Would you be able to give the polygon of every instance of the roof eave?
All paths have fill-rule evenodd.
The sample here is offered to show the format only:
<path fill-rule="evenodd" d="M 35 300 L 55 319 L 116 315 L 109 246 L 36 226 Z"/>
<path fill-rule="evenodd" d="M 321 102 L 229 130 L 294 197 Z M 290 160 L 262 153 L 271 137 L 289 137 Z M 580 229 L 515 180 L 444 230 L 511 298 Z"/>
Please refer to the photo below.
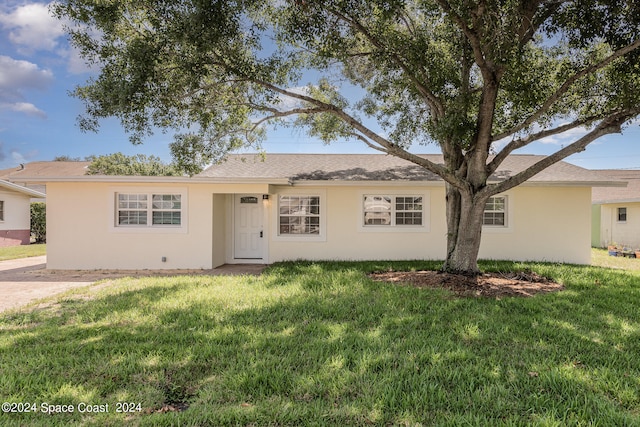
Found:
<path fill-rule="evenodd" d="M 626 187 L 628 183 L 617 181 L 592 181 L 586 180 L 588 181 L 527 181 L 520 185 L 527 186 L 566 186 L 589 187 Z"/>
<path fill-rule="evenodd" d="M 594 205 L 617 204 L 632 203 L 636 203 L 640 202 L 640 198 L 627 198 L 626 199 L 622 199 L 600 200 L 596 200 L 592 201 L 593 206 Z"/>
<path fill-rule="evenodd" d="M 386 181 L 376 180 L 292 180 L 290 185 L 297 186 L 444 186 L 444 180 L 432 181 L 423 181 L 401 180 Z M 523 186 L 568 187 L 625 187 L 627 183 L 616 181 L 528 181 L 520 185 Z M 499 183 L 501 181 L 490 181 L 489 184 Z"/>
<path fill-rule="evenodd" d="M 196 184 L 229 184 L 233 183 L 280 184 L 289 184 L 289 179 L 285 178 L 248 178 L 218 177 L 214 178 L 208 177 L 186 177 L 182 176 L 178 177 L 172 176 L 167 177 L 163 176 L 116 176 L 94 175 L 86 175 L 88 176 L 64 177 L 26 177 L 31 182 L 47 183 L 60 182 L 93 183 L 139 183 L 146 184 L 157 183 L 161 184 L 176 183 L 187 184 L 191 183 Z"/>
<path fill-rule="evenodd" d="M 445 182 L 441 180 L 437 181 L 421 181 L 399 180 L 389 180 L 385 181 L 375 180 L 291 180 L 290 185 L 295 186 L 326 186 L 330 187 L 339 186 L 343 187 L 346 186 L 352 187 L 353 186 L 428 186 L 443 186 Z"/>
<path fill-rule="evenodd" d="M 187 184 L 230 184 L 234 183 L 309 186 L 423 186 L 444 186 L 444 180 L 395 180 L 391 181 L 379 180 L 298 180 L 280 177 L 276 178 L 260 177 L 217 177 L 131 176 L 84 175 L 86 176 L 26 177 L 24 179 L 34 183 L 65 182 L 88 183 L 113 183 L 168 184 L 172 183 Z M 590 187 L 626 187 L 627 183 L 619 181 L 526 181 L 522 186 L 567 186 Z M 501 181 L 490 181 L 488 184 L 497 183 Z M 10 184 L 17 187 L 24 188 L 15 184 Z"/>
<path fill-rule="evenodd" d="M 21 186 L 22 185 L 15 184 L 5 180 L 0 180 L 0 186 L 8 189 L 14 191 L 27 195 L 34 198 L 46 198 L 46 194 Z"/>

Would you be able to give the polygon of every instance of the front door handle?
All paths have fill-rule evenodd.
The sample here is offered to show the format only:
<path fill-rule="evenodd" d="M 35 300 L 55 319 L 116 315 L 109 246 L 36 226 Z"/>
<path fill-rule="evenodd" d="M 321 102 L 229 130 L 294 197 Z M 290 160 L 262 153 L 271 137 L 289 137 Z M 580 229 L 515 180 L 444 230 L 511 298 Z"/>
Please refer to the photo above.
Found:
<path fill-rule="evenodd" d="M 263 231 L 260 231 L 260 238 L 263 238 Z"/>

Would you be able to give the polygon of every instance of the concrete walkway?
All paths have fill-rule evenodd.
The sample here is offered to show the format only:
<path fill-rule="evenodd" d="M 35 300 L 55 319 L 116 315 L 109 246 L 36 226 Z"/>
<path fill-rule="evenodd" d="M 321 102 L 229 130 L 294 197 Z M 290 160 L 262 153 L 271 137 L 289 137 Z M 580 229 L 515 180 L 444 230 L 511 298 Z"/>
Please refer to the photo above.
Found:
<path fill-rule="evenodd" d="M 193 275 L 260 275 L 266 266 L 259 264 L 244 265 L 246 264 L 224 265 L 212 270 L 94 270 L 90 271 L 76 270 L 46 270 L 46 256 L 40 256 L 4 261 L 0 261 L 0 312 L 10 309 L 21 307 L 33 301 L 55 295 L 74 288 L 86 286 L 101 280 L 128 277 Z"/>

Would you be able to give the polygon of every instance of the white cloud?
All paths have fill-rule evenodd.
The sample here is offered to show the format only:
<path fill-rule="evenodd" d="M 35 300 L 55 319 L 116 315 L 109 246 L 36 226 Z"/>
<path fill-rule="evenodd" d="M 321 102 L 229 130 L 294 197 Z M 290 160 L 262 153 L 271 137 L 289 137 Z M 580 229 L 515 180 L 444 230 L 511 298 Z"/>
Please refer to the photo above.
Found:
<path fill-rule="evenodd" d="M 51 71 L 39 68 L 36 64 L 22 60 L 16 60 L 7 56 L 0 55 L 0 108 L 36 116 L 41 117 L 46 117 L 45 113 L 34 105 L 25 101 L 24 91 L 30 89 L 44 90 L 53 82 L 53 75 Z"/>
<path fill-rule="evenodd" d="M 11 157 L 15 163 L 26 163 L 26 158 L 22 154 L 15 150 L 10 152 Z"/>
<path fill-rule="evenodd" d="M 59 46 L 59 38 L 64 35 L 63 23 L 51 15 L 49 11 L 49 5 L 40 3 L 33 3 L 19 6 L 7 13 L 0 12 L 0 23 L 4 29 L 9 30 L 9 39 L 27 53 L 40 50 L 52 51 Z"/>
<path fill-rule="evenodd" d="M 23 60 L 17 60 L 7 56 L 0 55 L 0 100 L 12 95 L 16 96 L 25 88 L 39 89 L 41 90 L 47 88 L 53 80 L 53 74 L 50 70 L 42 69 L 36 64 Z"/>
<path fill-rule="evenodd" d="M 36 116 L 37 117 L 46 118 L 47 116 L 45 112 L 39 109 L 34 105 L 30 103 L 24 102 L 18 102 L 13 104 L 10 104 L 8 108 L 14 111 L 24 113 L 28 115 Z"/>
<path fill-rule="evenodd" d="M 38 157 L 40 151 L 36 149 L 32 149 L 25 152 L 22 152 L 15 148 L 9 149 L 10 156 L 14 164 L 22 163 L 26 163 Z"/>
<path fill-rule="evenodd" d="M 15 45 L 20 53 L 26 55 L 31 55 L 38 51 L 52 52 L 67 61 L 67 71 L 73 74 L 80 74 L 93 71 L 80 56 L 79 51 L 75 48 L 69 46 L 65 39 L 64 25 L 69 23 L 68 21 L 60 20 L 52 16 L 49 10 L 51 4 L 35 3 L 30 3 L 11 8 L 5 7 L 5 11 L 0 10 L 0 27 L 8 31 L 8 38 Z"/>

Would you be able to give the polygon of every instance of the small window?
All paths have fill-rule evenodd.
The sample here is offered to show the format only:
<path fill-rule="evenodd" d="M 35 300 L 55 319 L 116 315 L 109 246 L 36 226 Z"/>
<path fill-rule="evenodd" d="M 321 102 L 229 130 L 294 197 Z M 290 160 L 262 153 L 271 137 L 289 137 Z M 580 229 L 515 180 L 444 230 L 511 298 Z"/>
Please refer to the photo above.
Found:
<path fill-rule="evenodd" d="M 179 226 L 182 222 L 182 198 L 180 194 L 135 194 L 117 193 L 117 201 L 116 226 L 140 226 L 144 227 L 151 226 Z"/>
<path fill-rule="evenodd" d="M 283 195 L 279 197 L 279 204 L 278 227 L 280 235 L 320 235 L 320 196 Z"/>
<path fill-rule="evenodd" d="M 627 220 L 627 208 L 625 207 L 618 207 L 617 210 L 618 222 L 626 222 Z"/>
<path fill-rule="evenodd" d="M 0 201 L 0 221 L 4 221 L 4 201 Z"/>
<path fill-rule="evenodd" d="M 506 216 L 507 200 L 506 196 L 493 196 L 495 197 L 490 197 L 485 206 L 483 217 L 483 225 L 487 226 L 506 227 Z"/>
<path fill-rule="evenodd" d="M 402 196 L 380 195 L 364 195 L 363 204 L 363 222 L 364 226 L 385 226 L 389 227 L 398 226 L 423 226 L 423 196 Z"/>

